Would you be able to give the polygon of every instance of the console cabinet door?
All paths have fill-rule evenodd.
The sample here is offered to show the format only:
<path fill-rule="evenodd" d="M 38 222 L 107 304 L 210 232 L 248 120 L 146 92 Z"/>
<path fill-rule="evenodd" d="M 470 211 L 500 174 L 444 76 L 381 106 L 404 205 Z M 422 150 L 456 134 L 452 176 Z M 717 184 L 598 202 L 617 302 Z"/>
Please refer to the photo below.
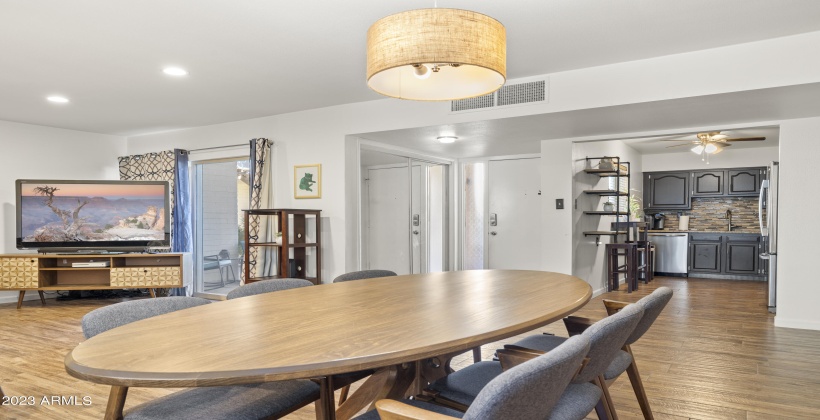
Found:
<path fill-rule="evenodd" d="M 661 173 L 645 173 L 644 188 L 648 195 L 645 194 L 645 203 L 648 209 L 655 209 L 659 210 L 672 209 L 687 209 L 691 208 L 690 190 L 690 172 L 665 172 Z"/>
<path fill-rule="evenodd" d="M 750 168 L 748 169 L 733 169 L 727 171 L 727 195 L 738 196 L 758 196 L 760 189 L 761 180 L 765 177 L 765 170 L 760 168 Z"/>
<path fill-rule="evenodd" d="M 39 282 L 39 262 L 37 258 L 25 257 L 4 257 L 0 259 L 0 289 L 9 289 L 13 290 L 26 289 L 34 289 L 38 288 Z"/>
<path fill-rule="evenodd" d="M 692 173 L 692 197 L 711 196 L 719 196 L 724 195 L 725 177 L 725 171 L 697 171 Z"/>
<path fill-rule="evenodd" d="M 721 242 L 694 242 L 690 244 L 689 257 L 690 255 L 689 268 L 690 275 L 698 272 L 707 273 L 721 273 Z"/>

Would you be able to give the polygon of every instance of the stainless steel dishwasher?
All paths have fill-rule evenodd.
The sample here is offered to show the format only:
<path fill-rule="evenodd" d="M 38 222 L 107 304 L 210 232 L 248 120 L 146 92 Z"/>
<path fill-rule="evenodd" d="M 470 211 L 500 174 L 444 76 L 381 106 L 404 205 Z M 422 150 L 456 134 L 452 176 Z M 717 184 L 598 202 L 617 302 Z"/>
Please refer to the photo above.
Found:
<path fill-rule="evenodd" d="M 648 233 L 648 240 L 654 244 L 656 249 L 655 253 L 654 268 L 655 273 L 659 275 L 680 276 L 686 276 L 688 263 L 688 233 Z"/>

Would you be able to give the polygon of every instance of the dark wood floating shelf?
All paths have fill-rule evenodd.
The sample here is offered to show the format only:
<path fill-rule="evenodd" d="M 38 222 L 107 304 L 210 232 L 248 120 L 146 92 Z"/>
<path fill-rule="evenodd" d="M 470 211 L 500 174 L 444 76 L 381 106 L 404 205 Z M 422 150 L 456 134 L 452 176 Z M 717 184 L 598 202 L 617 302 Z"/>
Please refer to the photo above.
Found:
<path fill-rule="evenodd" d="M 627 196 L 629 195 L 625 192 L 621 192 L 614 190 L 585 190 L 584 193 L 593 195 L 608 196 Z"/>
<path fill-rule="evenodd" d="M 626 216 L 626 213 L 622 212 L 619 213 L 614 211 L 584 211 L 583 214 L 592 215 L 611 215 L 615 216 L 617 215 L 622 216 Z"/>
<path fill-rule="evenodd" d="M 586 231 L 582 233 L 586 236 L 615 236 L 621 234 L 625 234 L 628 232 L 622 231 Z"/>
<path fill-rule="evenodd" d="M 585 173 L 594 174 L 598 175 L 602 177 L 615 176 L 624 177 L 628 177 L 629 175 L 627 171 L 623 171 L 598 169 L 585 169 L 584 171 Z"/>

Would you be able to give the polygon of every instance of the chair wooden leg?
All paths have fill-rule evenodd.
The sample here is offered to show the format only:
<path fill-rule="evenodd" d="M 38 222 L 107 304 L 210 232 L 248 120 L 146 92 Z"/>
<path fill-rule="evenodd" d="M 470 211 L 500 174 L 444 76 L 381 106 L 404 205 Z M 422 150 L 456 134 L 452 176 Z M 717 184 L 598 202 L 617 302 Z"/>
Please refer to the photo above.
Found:
<path fill-rule="evenodd" d="M 632 362 L 627 369 L 627 373 L 644 417 L 647 420 L 653 420 L 654 418 L 650 408 L 649 402 L 633 355 Z M 632 355 L 631 347 L 625 349 Z"/>
<path fill-rule="evenodd" d="M 46 303 L 44 293 L 42 290 L 38 290 L 38 292 L 42 305 L 45 305 Z"/>
<path fill-rule="evenodd" d="M 19 292 L 17 305 L 17 309 L 20 309 L 22 305 L 24 298 L 25 294 L 25 290 L 20 290 Z"/>
<path fill-rule="evenodd" d="M 480 346 L 472 349 L 473 359 L 474 363 L 479 363 L 482 359 L 481 348 Z"/>
<path fill-rule="evenodd" d="M 617 414 L 615 410 L 613 402 L 609 393 L 607 384 L 602 375 L 598 375 L 600 376 L 596 380 L 596 384 L 600 387 L 602 391 L 602 395 L 601 400 L 604 404 L 607 417 L 611 420 L 618 420 Z"/>
<path fill-rule="evenodd" d="M 109 396 L 104 418 L 106 420 L 119 420 L 123 419 L 123 411 L 125 400 L 127 395 L 128 387 L 116 386 L 112 386 Z"/>

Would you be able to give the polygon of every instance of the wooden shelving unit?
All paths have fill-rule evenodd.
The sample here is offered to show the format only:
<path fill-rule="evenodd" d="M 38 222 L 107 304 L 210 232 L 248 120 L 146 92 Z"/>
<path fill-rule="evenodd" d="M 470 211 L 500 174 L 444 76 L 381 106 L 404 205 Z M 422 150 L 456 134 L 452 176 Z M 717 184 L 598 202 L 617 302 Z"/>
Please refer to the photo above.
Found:
<path fill-rule="evenodd" d="M 321 284 L 321 210 L 293 209 L 257 209 L 255 210 L 244 210 L 245 236 L 245 251 L 244 266 L 245 282 L 249 283 L 257 281 L 281 278 L 299 278 L 306 279 L 316 284 Z M 256 263 L 252 250 L 260 251 L 266 248 L 275 248 L 276 262 L 276 272 L 271 275 L 258 275 L 253 272 Z M 268 218 L 267 223 L 273 226 L 272 231 L 282 233 L 281 240 L 277 242 L 270 242 L 270 238 L 260 243 L 259 238 L 253 237 L 250 231 L 251 220 L 255 217 Z"/>
<path fill-rule="evenodd" d="M 630 170 L 630 163 L 621 161 L 620 157 L 614 156 L 612 157 L 587 157 L 584 172 L 588 174 L 596 175 L 602 178 L 607 177 L 626 178 L 627 182 L 627 192 L 617 190 L 603 189 L 605 190 L 597 189 L 584 190 L 583 193 L 590 195 L 594 195 L 604 197 L 618 197 L 615 204 L 615 211 L 610 211 L 591 210 L 583 212 L 584 215 L 605 216 L 615 216 L 615 220 L 619 221 L 623 218 L 628 219 L 628 212 L 621 211 L 620 202 L 620 197 L 627 197 L 627 209 L 629 208 Z M 596 245 L 601 243 L 601 236 L 607 236 L 612 237 L 614 242 L 618 242 L 618 235 L 626 234 L 627 232 L 614 229 L 610 231 L 583 231 L 584 236 L 596 236 Z M 594 162 L 599 163 L 606 159 L 611 160 L 613 168 L 606 168 L 604 169 L 591 167 Z M 620 181 L 615 184 L 620 185 Z"/>

